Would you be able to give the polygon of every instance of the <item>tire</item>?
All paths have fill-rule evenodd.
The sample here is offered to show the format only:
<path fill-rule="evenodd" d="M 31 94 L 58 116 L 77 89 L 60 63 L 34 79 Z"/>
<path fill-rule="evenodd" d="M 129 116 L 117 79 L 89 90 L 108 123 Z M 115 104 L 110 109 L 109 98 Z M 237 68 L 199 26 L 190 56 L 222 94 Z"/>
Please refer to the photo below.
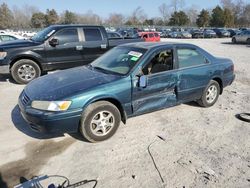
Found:
<path fill-rule="evenodd" d="M 232 41 L 232 43 L 236 44 L 236 40 L 233 36 Z"/>
<path fill-rule="evenodd" d="M 80 132 L 84 138 L 91 142 L 97 142 L 106 140 L 114 135 L 119 126 L 121 121 L 121 117 L 120 112 L 116 106 L 109 102 L 105 101 L 99 101 L 89 105 L 84 111 L 82 115 L 81 121 L 79 129 Z"/>
<path fill-rule="evenodd" d="M 249 37 L 246 41 L 247 44 L 250 45 L 250 39 Z"/>
<path fill-rule="evenodd" d="M 250 113 L 239 113 L 241 114 L 237 114 L 236 117 L 240 120 L 250 123 Z"/>
<path fill-rule="evenodd" d="M 213 80 L 211 80 L 206 88 L 203 92 L 201 99 L 200 99 L 197 101 L 200 106 L 204 107 L 208 107 L 213 106 L 216 102 L 219 96 L 220 92 L 220 87 L 218 83 L 219 82 L 217 82 Z"/>
<path fill-rule="evenodd" d="M 21 59 L 14 63 L 14 64 L 11 68 L 11 75 L 16 82 L 20 84 L 26 84 L 33 80 L 41 75 L 41 70 L 38 64 L 35 62 L 29 59 Z"/>

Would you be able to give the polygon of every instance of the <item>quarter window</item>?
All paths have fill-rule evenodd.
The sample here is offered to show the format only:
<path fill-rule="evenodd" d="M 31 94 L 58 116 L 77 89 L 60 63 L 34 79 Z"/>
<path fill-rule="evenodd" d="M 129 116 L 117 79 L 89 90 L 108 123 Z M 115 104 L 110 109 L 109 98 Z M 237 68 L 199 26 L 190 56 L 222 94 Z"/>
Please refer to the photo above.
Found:
<path fill-rule="evenodd" d="M 84 30 L 85 40 L 88 41 L 100 41 L 102 40 L 102 36 L 100 31 L 99 29 L 95 29 L 89 28 L 87 29 L 82 29 Z"/>
<path fill-rule="evenodd" d="M 193 49 L 177 49 L 177 52 L 179 64 L 179 68 L 189 67 L 194 66 L 201 65 L 206 63 L 206 59 L 200 54 L 195 50 Z"/>
<path fill-rule="evenodd" d="M 76 29 L 72 28 L 73 29 L 65 29 L 61 31 L 60 31 L 54 36 L 59 40 L 59 44 L 62 45 L 67 43 L 78 42 L 79 42 L 78 33 Z"/>

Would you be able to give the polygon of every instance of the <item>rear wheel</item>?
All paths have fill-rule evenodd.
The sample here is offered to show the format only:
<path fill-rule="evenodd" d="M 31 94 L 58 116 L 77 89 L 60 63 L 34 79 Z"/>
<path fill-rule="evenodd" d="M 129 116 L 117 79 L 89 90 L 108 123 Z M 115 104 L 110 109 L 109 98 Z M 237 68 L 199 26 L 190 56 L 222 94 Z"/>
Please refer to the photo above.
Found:
<path fill-rule="evenodd" d="M 22 84 L 26 84 L 33 80 L 41 75 L 41 70 L 37 63 L 31 60 L 27 59 L 21 59 L 14 63 L 14 64 L 11 69 L 11 74 L 13 78 L 17 83 Z"/>
<path fill-rule="evenodd" d="M 80 132 L 88 141 L 93 142 L 103 141 L 113 136 L 120 124 L 121 118 L 120 112 L 119 111 L 116 106 L 109 102 L 105 101 L 99 101 L 89 105 L 84 112 L 82 116 L 80 127 Z"/>
<path fill-rule="evenodd" d="M 250 45 L 250 38 L 247 39 L 247 44 Z"/>
<path fill-rule="evenodd" d="M 209 107 L 213 105 L 214 105 L 218 98 L 220 93 L 220 87 L 218 83 L 219 82 L 217 82 L 213 80 L 211 80 L 206 88 L 203 92 L 202 98 L 197 101 L 200 106 L 205 107 Z"/>
<path fill-rule="evenodd" d="M 232 44 L 233 42 L 235 45 L 236 41 L 236 40 L 233 36 L 232 40 Z"/>

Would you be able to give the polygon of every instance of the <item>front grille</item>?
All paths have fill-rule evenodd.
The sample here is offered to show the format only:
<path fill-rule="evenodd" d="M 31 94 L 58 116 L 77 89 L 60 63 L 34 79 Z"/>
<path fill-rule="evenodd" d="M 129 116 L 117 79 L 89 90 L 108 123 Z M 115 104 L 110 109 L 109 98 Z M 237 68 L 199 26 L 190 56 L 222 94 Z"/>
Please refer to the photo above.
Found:
<path fill-rule="evenodd" d="M 23 105 L 27 105 L 30 101 L 30 99 L 24 91 L 21 98 Z"/>

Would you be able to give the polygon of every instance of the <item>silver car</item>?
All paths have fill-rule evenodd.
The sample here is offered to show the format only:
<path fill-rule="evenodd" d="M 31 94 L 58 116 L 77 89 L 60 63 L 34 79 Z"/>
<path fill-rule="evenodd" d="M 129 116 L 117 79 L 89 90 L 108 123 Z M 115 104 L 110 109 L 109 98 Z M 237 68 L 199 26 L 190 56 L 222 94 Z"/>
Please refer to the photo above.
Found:
<path fill-rule="evenodd" d="M 250 44 L 250 30 L 246 30 L 244 31 L 243 31 L 240 33 L 232 37 L 232 42 L 235 43 L 245 43 Z"/>

